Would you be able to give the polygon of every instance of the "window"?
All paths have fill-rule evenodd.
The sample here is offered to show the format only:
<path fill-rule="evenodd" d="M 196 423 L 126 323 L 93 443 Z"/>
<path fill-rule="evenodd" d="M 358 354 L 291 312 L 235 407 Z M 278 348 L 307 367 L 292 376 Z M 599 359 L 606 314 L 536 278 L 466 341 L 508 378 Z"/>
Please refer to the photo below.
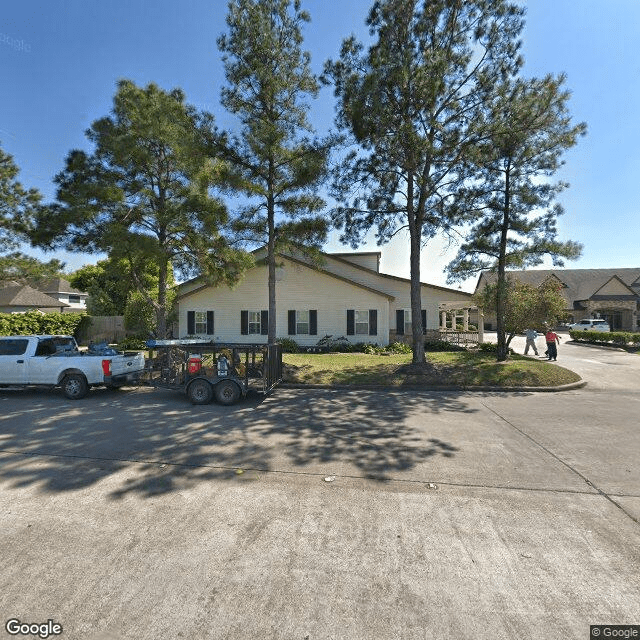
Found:
<path fill-rule="evenodd" d="M 412 327 L 412 314 L 410 309 L 406 309 L 404 310 L 400 309 L 396 311 L 396 333 L 399 335 L 412 335 L 413 328 Z M 426 334 L 427 321 L 426 310 L 421 309 L 423 334 Z"/>
<path fill-rule="evenodd" d="M 79 303 L 81 302 L 81 298 L 80 295 L 70 294 L 69 295 L 69 303 Z"/>
<path fill-rule="evenodd" d="M 241 310 L 241 335 L 268 335 L 268 310 L 257 311 Z"/>
<path fill-rule="evenodd" d="M 210 310 L 209 311 L 196 310 L 187 312 L 187 335 L 214 335 L 214 312 Z"/>
<path fill-rule="evenodd" d="M 195 311 L 195 334 L 207 334 L 207 315 L 206 311 Z"/>
<path fill-rule="evenodd" d="M 355 310 L 355 335 L 369 335 L 369 312 L 365 311 Z"/>
<path fill-rule="evenodd" d="M 288 310 L 288 335 L 295 335 L 299 334 L 308 335 L 317 335 L 317 310 Z"/>
<path fill-rule="evenodd" d="M 373 309 L 374 310 L 347 310 L 347 335 L 377 335 L 377 310 Z"/>
<path fill-rule="evenodd" d="M 257 311 L 248 311 L 248 334 L 261 334 L 261 312 Z"/>
<path fill-rule="evenodd" d="M 28 340 L 24 339 L 4 339 L 0 341 L 0 355 L 5 355 L 9 356 L 18 355 L 23 355 L 26 351 L 28 343 Z"/>
<path fill-rule="evenodd" d="M 309 311 L 296 311 L 296 334 L 309 334 Z"/>

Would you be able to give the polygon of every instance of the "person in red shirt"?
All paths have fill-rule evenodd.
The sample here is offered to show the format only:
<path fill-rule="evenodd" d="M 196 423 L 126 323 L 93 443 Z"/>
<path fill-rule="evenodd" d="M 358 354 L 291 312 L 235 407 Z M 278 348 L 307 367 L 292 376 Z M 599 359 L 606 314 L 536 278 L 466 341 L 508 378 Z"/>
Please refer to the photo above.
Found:
<path fill-rule="evenodd" d="M 545 338 L 547 347 L 547 352 L 548 360 L 557 361 L 557 344 L 559 344 L 560 340 L 559 336 L 549 328 L 548 328 L 545 334 Z"/>

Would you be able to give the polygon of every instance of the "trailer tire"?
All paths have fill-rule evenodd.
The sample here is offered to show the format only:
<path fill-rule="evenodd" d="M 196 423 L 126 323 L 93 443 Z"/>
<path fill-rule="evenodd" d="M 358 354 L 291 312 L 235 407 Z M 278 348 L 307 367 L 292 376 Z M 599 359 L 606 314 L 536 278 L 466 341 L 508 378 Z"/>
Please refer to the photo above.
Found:
<path fill-rule="evenodd" d="M 72 400 L 77 400 L 83 398 L 87 395 L 89 388 L 87 381 L 84 375 L 80 374 L 68 374 L 62 379 L 61 386 L 62 390 L 65 397 Z"/>
<path fill-rule="evenodd" d="M 223 405 L 233 405 L 238 401 L 241 395 L 241 391 L 238 385 L 234 382 L 230 380 L 224 380 L 215 385 L 215 396 L 217 402 Z"/>
<path fill-rule="evenodd" d="M 187 393 L 188 397 L 192 404 L 197 405 L 202 405 L 210 403 L 213 397 L 213 390 L 210 383 L 202 379 L 196 379 L 188 386 Z"/>

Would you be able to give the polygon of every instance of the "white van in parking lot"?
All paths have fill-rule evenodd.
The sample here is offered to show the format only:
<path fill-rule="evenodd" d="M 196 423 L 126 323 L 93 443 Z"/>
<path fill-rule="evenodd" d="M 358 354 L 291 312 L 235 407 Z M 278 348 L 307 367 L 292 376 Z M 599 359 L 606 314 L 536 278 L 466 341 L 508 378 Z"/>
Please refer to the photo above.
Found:
<path fill-rule="evenodd" d="M 569 325 L 569 330 L 590 330 L 595 331 L 610 332 L 610 326 L 605 319 L 584 319 L 576 323 Z"/>

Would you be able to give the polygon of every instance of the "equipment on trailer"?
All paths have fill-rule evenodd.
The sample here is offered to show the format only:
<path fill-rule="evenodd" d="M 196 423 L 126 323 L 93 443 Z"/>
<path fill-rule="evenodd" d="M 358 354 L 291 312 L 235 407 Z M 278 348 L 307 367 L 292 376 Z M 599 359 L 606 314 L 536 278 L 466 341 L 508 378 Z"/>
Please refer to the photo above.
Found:
<path fill-rule="evenodd" d="M 146 362 L 145 381 L 151 386 L 184 391 L 193 404 L 208 404 L 214 397 L 219 404 L 232 405 L 252 389 L 268 394 L 282 378 L 282 350 L 279 344 L 256 344 L 218 343 L 192 339 L 176 340 L 148 340 L 149 356 Z"/>

